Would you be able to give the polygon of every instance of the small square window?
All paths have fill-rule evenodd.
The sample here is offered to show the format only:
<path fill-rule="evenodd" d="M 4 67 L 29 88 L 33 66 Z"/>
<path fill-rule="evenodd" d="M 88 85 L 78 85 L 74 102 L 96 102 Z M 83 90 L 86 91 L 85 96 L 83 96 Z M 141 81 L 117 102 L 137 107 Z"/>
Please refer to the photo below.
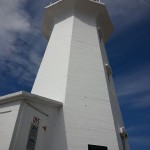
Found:
<path fill-rule="evenodd" d="M 88 145 L 88 150 L 108 150 L 107 147 L 103 146 L 93 145 Z"/>

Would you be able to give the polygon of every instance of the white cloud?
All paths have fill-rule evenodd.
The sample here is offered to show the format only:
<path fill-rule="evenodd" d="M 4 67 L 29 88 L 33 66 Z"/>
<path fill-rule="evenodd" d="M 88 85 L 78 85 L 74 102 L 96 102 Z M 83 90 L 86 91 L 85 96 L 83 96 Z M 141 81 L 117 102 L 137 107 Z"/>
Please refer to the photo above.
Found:
<path fill-rule="evenodd" d="M 141 147 L 143 147 L 143 145 L 150 146 L 150 142 L 148 141 L 150 141 L 150 137 L 142 136 L 134 136 L 136 137 L 132 137 L 129 139 L 129 143 L 133 145 L 133 146 L 137 146 L 137 145 Z"/>
<path fill-rule="evenodd" d="M 41 24 L 41 20 L 39 18 L 39 13 L 42 17 L 41 9 L 45 4 L 46 2 L 42 2 L 38 1 L 33 7 L 33 13 L 36 9 L 36 17 L 32 19 L 32 23 L 23 7 L 24 3 L 28 0 L 0 0 L 0 20 L 1 18 L 0 25 L 0 68 L 1 68 L 0 72 L 9 72 L 13 76 L 18 78 L 18 82 L 22 83 L 23 81 L 27 81 L 29 83 L 37 70 L 41 59 L 41 55 L 40 54 L 44 47 L 45 48 L 46 43 L 43 42 L 39 31 L 42 31 L 38 24 Z M 122 25 L 123 23 L 125 27 L 125 22 L 136 20 L 137 16 L 144 16 L 147 11 L 148 6 L 148 1 L 140 0 L 131 0 L 133 1 L 125 0 L 117 0 L 113 1 L 109 0 L 103 0 L 108 7 L 113 20 L 123 20 Z M 134 91 L 137 92 L 138 88 L 135 83 L 135 80 L 128 85 L 124 82 L 121 83 L 126 87 L 120 89 L 119 94 L 121 95 L 132 94 Z M 21 45 L 15 45 L 16 40 L 17 36 L 15 35 L 19 32 L 21 40 L 30 45 L 31 46 Z M 139 82 L 145 83 L 146 79 L 142 79 L 145 81 L 139 81 L 138 85 L 142 84 Z M 131 89 L 126 92 L 126 88 Z M 141 9 L 145 7 L 147 9 Z M 47 2 L 50 1 L 51 0 L 47 0 Z M 37 38 L 35 42 L 35 37 Z M 138 89 L 141 90 L 141 88 Z"/>
<path fill-rule="evenodd" d="M 143 95 L 145 96 L 138 96 L 140 97 L 130 99 L 131 102 L 132 100 L 132 105 L 130 107 L 134 108 L 132 109 L 146 108 L 150 108 L 150 96 L 149 91 L 148 94 Z"/>
<path fill-rule="evenodd" d="M 150 123 L 147 124 L 137 125 L 136 126 L 133 126 L 126 129 L 128 130 L 128 132 L 130 132 L 131 134 L 136 133 L 138 130 L 140 134 L 141 132 L 146 132 L 147 130 L 149 130 L 149 127 L 150 127 Z M 145 116 L 145 114 L 143 116 Z M 142 114 L 141 114 L 142 115 Z"/>
<path fill-rule="evenodd" d="M 22 8 L 23 4 L 24 4 L 25 0 L 1 0 L 0 3 L 0 39 L 0 56 L 3 57 L 7 56 L 11 56 L 12 50 L 15 49 L 14 43 L 16 39 L 16 33 L 25 33 L 30 31 L 30 23 L 28 19 L 28 17 L 25 12 Z"/>
<path fill-rule="evenodd" d="M 149 76 L 150 72 L 149 70 L 149 66 L 145 66 L 145 67 L 137 69 L 132 72 L 118 76 L 117 77 L 115 81 L 116 81 L 116 84 L 117 94 L 119 98 L 121 104 L 129 103 L 132 104 L 128 107 L 137 108 L 143 108 L 150 107 L 150 85 L 149 87 L 150 80 Z"/>
<path fill-rule="evenodd" d="M 150 146 L 149 140 L 150 142 L 150 136 L 148 132 L 149 131 L 150 123 L 147 122 L 146 124 L 141 122 L 139 123 L 141 124 L 137 124 L 134 126 L 127 128 L 127 131 L 129 135 L 129 140 L 130 146 L 134 147 L 138 147 L 136 146 L 143 148 L 141 147 Z M 142 117 L 146 118 L 146 115 L 144 114 L 140 114 L 142 115 L 137 117 L 137 118 L 141 117 L 144 118 Z M 147 120 L 149 117 L 148 115 Z M 145 135 L 142 134 L 144 133 Z"/>
<path fill-rule="evenodd" d="M 122 80 L 121 78 L 119 82 L 119 78 L 117 82 L 118 82 L 118 95 L 121 96 L 127 96 L 141 93 L 145 91 L 150 90 L 149 87 L 149 77 L 148 75 L 144 75 L 144 74 L 140 76 L 137 75 L 135 71 L 134 75 L 129 74 L 129 76 L 122 77 Z"/>
<path fill-rule="evenodd" d="M 110 14 L 114 24 L 117 29 L 119 28 L 123 28 L 128 26 L 129 25 L 134 24 L 136 22 L 141 20 L 148 15 L 149 15 L 150 11 L 150 1 L 148 0 L 112 0 L 102 0 L 106 5 L 108 9 L 109 14 Z"/>
<path fill-rule="evenodd" d="M 149 77 L 150 72 L 147 68 L 146 65 L 144 69 L 134 70 L 134 71 L 127 74 L 125 74 L 122 76 L 118 76 L 118 78 L 116 80 L 117 87 L 118 91 L 118 95 L 121 96 L 132 95 L 150 90 L 149 87 L 150 78 Z"/>
<path fill-rule="evenodd" d="M 0 17 L 2 21 L 0 23 L 0 28 L 4 30 L 2 31 L 21 31 L 25 32 L 29 30 L 30 25 L 27 19 L 27 17 L 25 13 L 21 7 L 22 3 L 23 5 L 24 0 L 10 0 L 12 1 L 8 0 L 2 0 L 0 3 Z"/>
<path fill-rule="evenodd" d="M 0 27 L 0 72 L 1 76 L 4 72 L 7 76 L 11 76 L 18 79 L 16 82 L 21 84 L 24 85 L 31 85 L 36 72 L 38 69 L 41 58 L 41 52 L 45 46 L 44 40 L 42 39 L 41 30 L 41 22 L 40 18 L 42 15 L 41 9 L 43 8 L 44 10 L 44 6 L 39 5 L 43 2 L 38 2 L 32 6 L 31 4 L 32 14 L 34 16 L 28 16 L 29 14 L 26 9 L 25 11 L 24 5 L 27 3 L 31 3 L 30 1 L 24 0 L 1 0 L 0 3 L 0 20 L 1 18 Z"/>

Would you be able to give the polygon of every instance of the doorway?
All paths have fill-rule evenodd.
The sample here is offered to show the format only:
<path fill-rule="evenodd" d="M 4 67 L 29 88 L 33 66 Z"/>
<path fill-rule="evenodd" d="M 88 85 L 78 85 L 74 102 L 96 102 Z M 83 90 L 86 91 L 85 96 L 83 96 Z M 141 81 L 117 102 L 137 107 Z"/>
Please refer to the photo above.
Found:
<path fill-rule="evenodd" d="M 47 132 L 48 128 L 47 129 L 48 123 L 48 115 L 47 115 L 41 111 L 37 109 L 33 106 L 29 104 L 25 104 L 24 108 L 23 109 L 23 113 L 21 117 L 19 126 L 15 144 L 13 150 L 44 150 L 46 149 L 45 145 L 46 146 Z"/>

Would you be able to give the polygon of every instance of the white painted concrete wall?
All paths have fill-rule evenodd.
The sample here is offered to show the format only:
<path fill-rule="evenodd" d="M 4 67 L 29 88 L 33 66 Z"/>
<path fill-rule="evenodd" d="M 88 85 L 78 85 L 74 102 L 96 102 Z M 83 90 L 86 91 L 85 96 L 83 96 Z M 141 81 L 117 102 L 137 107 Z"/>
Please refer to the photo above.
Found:
<path fill-rule="evenodd" d="M 109 95 L 107 85 L 101 52 L 100 53 L 99 40 L 97 34 L 96 24 L 94 16 L 91 12 L 82 13 L 82 10 L 78 10 L 74 19 L 73 28 L 72 39 L 71 43 L 69 64 L 67 86 L 65 103 L 61 120 L 62 124 L 58 123 L 56 133 L 55 141 L 57 141 L 53 146 L 53 150 L 63 149 L 72 150 L 88 150 L 88 144 L 107 146 L 109 150 L 122 150 L 121 146 L 119 147 L 114 121 L 114 117 L 112 111 L 113 107 L 111 107 Z M 66 144 L 57 144 L 66 140 Z M 63 132 L 63 127 L 65 128 Z"/>
<path fill-rule="evenodd" d="M 59 116 L 60 110 L 62 108 L 58 108 L 50 106 L 49 106 L 38 104 L 34 104 L 35 107 L 43 111 L 47 114 L 48 114 L 48 120 L 47 135 L 47 139 L 45 141 L 45 149 L 43 150 L 52 150 L 53 141 L 54 142 L 58 142 L 53 140 L 55 135 L 55 131 L 57 124 L 57 120 Z"/>
<path fill-rule="evenodd" d="M 63 21 L 63 22 L 56 23 L 53 30 L 52 35 L 50 39 L 45 53 L 39 70 L 35 81 L 33 86 L 32 91 L 33 94 L 37 94 L 41 96 L 60 101 L 60 102 L 64 102 L 65 98 L 66 89 L 67 83 L 68 70 L 70 51 L 70 47 L 72 34 L 73 22 L 74 17 L 72 16 Z M 55 21 L 57 22 L 57 18 Z"/>
<path fill-rule="evenodd" d="M 27 143 L 30 129 L 31 125 L 31 123 L 33 123 L 38 127 L 37 138 L 35 146 L 35 150 L 40 150 L 45 149 L 45 141 L 47 137 L 46 131 L 41 127 L 45 126 L 48 127 L 48 122 L 47 124 L 48 118 L 48 117 L 42 113 L 30 106 L 31 105 L 25 104 L 23 108 L 23 113 L 21 117 L 20 118 L 18 129 L 18 132 L 16 132 L 16 137 L 13 137 L 16 139 L 14 143 L 12 145 L 11 150 L 27 150 Z M 39 118 L 39 122 L 36 123 L 36 125 L 33 121 L 33 118 L 35 117 Z"/>
<path fill-rule="evenodd" d="M 12 103 L 8 103 L 0 105 L 0 150 L 8 150 L 10 145 L 11 140 L 13 133 L 16 121 L 17 118 L 20 105 L 20 102 L 10 102 Z"/>
<path fill-rule="evenodd" d="M 34 116 L 40 118 L 38 128 L 38 132 L 35 150 L 51 150 L 52 146 L 53 139 L 55 126 L 56 126 L 56 122 L 58 115 L 59 108 L 53 106 L 36 103 L 30 103 L 22 102 L 21 105 L 20 113 L 17 120 L 15 129 L 16 129 L 13 136 L 13 140 L 11 141 L 11 145 L 10 149 L 8 148 L 3 150 L 25 150 L 26 150 L 27 146 L 28 137 L 30 129 L 31 123 L 33 123 L 33 118 Z M 43 126 L 45 126 L 46 124 L 46 131 L 43 130 Z"/>
<path fill-rule="evenodd" d="M 64 106 L 59 112 L 59 114 L 56 120 L 56 125 L 54 131 L 54 136 L 52 144 L 52 150 L 88 150 L 88 144 L 107 146 L 109 150 L 123 150 L 121 139 L 119 133 L 119 128 L 122 124 L 122 120 L 117 102 L 115 96 L 111 97 L 114 86 L 109 87 L 105 73 L 104 67 L 104 63 L 107 62 L 107 58 L 103 51 L 105 51 L 102 46 L 99 45 L 99 39 L 97 33 L 97 27 L 96 22 L 97 12 L 93 7 L 77 4 L 73 9 L 73 10 L 68 17 L 68 10 L 65 8 L 59 11 L 59 13 L 56 18 L 56 23 L 49 42 L 40 68 L 32 90 L 32 93 L 36 94 L 59 101 L 64 102 Z"/>
<path fill-rule="evenodd" d="M 119 147 L 122 147 L 122 140 L 120 136 L 120 130 L 118 130 L 122 127 L 124 127 L 124 123 L 123 122 L 121 113 L 118 100 L 116 93 L 114 84 L 113 79 L 113 73 L 112 71 L 112 75 L 109 75 L 109 79 L 108 80 L 108 75 L 106 70 L 105 68 L 105 73 L 108 89 L 109 94 L 110 102 L 112 109 L 113 117 L 114 119 L 115 127 L 117 135 L 117 139 L 119 144 Z M 103 64 L 106 65 L 104 64 L 109 64 L 109 61 L 107 57 L 105 46 L 103 40 L 101 40 L 100 44 L 101 52 L 103 60 Z M 127 150 L 129 149 L 129 145 L 127 140 L 126 145 Z"/>

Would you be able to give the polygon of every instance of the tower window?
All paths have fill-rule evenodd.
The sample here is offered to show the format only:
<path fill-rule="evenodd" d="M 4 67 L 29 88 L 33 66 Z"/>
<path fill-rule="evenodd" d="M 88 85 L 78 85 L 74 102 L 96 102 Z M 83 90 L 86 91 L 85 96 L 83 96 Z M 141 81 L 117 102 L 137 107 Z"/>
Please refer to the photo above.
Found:
<path fill-rule="evenodd" d="M 88 145 L 88 150 L 108 150 L 107 147 L 103 146 L 93 145 Z"/>

